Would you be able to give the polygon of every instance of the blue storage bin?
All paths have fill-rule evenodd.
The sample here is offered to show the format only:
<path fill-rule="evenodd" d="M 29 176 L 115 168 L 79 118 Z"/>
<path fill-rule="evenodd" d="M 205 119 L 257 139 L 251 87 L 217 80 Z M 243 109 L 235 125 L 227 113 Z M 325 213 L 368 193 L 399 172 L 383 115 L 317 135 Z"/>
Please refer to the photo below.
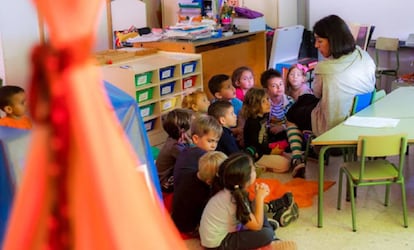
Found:
<path fill-rule="evenodd" d="M 183 63 L 182 66 L 182 73 L 183 75 L 193 73 L 195 71 L 197 63 L 197 61 L 190 61 L 192 62 Z"/>
<path fill-rule="evenodd" d="M 167 95 L 173 93 L 174 91 L 175 81 L 172 82 L 171 82 L 164 84 L 160 85 L 160 92 L 161 96 Z"/>
<path fill-rule="evenodd" d="M 159 74 L 160 80 L 164 80 L 170 78 L 172 78 L 174 75 L 175 66 L 167 66 L 169 67 L 162 68 L 159 70 Z"/>

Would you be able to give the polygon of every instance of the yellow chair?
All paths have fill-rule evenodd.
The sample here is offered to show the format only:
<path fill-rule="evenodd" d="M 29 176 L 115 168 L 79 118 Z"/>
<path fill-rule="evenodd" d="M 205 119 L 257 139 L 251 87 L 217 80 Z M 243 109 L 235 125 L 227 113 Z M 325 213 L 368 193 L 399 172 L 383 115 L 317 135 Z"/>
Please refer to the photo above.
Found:
<path fill-rule="evenodd" d="M 397 79 L 399 67 L 399 38 L 394 38 L 378 37 L 376 41 L 375 50 L 375 58 L 376 70 L 375 72 L 377 80 L 379 83 L 378 87 L 381 87 L 381 79 L 383 75 L 389 76 L 393 76 Z M 385 67 L 383 62 L 390 62 L 394 62 L 389 66 Z M 386 54 L 390 55 L 394 54 L 395 58 L 386 58 Z"/>
<path fill-rule="evenodd" d="M 355 207 L 354 188 L 361 186 L 386 185 L 385 200 L 384 206 L 388 206 L 389 202 L 389 194 L 391 184 L 399 184 L 401 187 L 401 196 L 403 212 L 403 222 L 404 227 L 408 227 L 407 216 L 407 208 L 405 182 L 403 172 L 406 148 L 407 148 L 407 134 L 395 134 L 393 135 L 381 135 L 359 136 L 357 147 L 357 156 L 359 160 L 347 162 L 340 168 L 338 192 L 337 209 L 341 210 L 342 184 L 343 175 L 346 175 L 348 182 L 348 188 L 350 192 L 352 216 L 352 226 L 354 233 L 356 230 L 356 218 Z M 400 156 L 397 165 L 383 158 L 385 156 Z M 382 157 L 372 160 L 368 160 L 367 157 Z"/>

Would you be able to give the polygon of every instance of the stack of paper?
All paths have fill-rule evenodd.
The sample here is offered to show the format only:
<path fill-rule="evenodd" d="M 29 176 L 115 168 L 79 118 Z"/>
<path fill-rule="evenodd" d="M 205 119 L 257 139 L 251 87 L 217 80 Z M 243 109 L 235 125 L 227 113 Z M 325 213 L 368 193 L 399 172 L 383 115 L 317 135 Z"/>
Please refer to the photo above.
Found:
<path fill-rule="evenodd" d="M 380 128 L 395 127 L 399 124 L 399 119 L 388 118 L 374 117 L 368 117 L 350 116 L 344 123 L 344 125 L 353 126 L 363 127 Z"/>

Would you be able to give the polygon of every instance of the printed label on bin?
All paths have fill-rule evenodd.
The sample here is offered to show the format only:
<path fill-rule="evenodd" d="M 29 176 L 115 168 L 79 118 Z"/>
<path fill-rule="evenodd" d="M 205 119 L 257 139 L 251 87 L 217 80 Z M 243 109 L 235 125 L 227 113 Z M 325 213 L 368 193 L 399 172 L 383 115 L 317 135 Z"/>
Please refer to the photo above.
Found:
<path fill-rule="evenodd" d="M 172 86 L 165 86 L 163 87 L 162 88 L 162 93 L 160 94 L 164 95 L 169 93 L 172 92 L 171 87 Z"/>
<path fill-rule="evenodd" d="M 141 85 L 147 83 L 147 75 L 142 75 L 138 77 L 137 80 L 137 85 Z"/>
<path fill-rule="evenodd" d="M 184 88 L 188 88 L 192 87 L 192 82 L 193 82 L 192 78 L 187 78 L 189 79 L 185 79 L 184 82 Z"/>
<path fill-rule="evenodd" d="M 151 128 L 151 122 L 147 122 L 149 123 L 145 123 L 145 127 L 146 131 L 150 130 Z"/>
<path fill-rule="evenodd" d="M 184 68 L 183 73 L 186 74 L 193 72 L 193 66 L 195 65 L 191 64 L 188 64 L 190 65 L 185 65 Z"/>
<path fill-rule="evenodd" d="M 137 101 L 141 102 L 147 100 L 149 98 L 148 93 L 149 92 L 145 92 L 140 94 L 139 95 L 139 100 Z"/>
<path fill-rule="evenodd" d="M 171 108 L 172 106 L 172 102 L 173 101 L 170 100 L 166 101 L 163 105 L 163 110 L 166 110 Z"/>
<path fill-rule="evenodd" d="M 150 114 L 150 107 L 147 107 L 141 110 L 141 116 L 143 117 L 151 115 Z"/>
<path fill-rule="evenodd" d="M 162 72 L 162 79 L 168 78 L 171 77 L 172 70 L 166 70 Z"/>

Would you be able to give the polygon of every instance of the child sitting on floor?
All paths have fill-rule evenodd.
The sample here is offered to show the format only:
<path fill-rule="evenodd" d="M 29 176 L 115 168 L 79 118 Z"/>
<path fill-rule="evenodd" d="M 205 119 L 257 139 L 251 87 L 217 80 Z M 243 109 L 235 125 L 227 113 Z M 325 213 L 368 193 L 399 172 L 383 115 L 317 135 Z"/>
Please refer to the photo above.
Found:
<path fill-rule="evenodd" d="M 225 250 L 242 249 L 255 249 L 270 245 L 272 249 L 277 249 L 277 247 L 283 247 L 283 249 L 296 249 L 296 242 L 282 241 L 278 240 L 275 235 L 275 229 L 277 229 L 277 224 L 270 224 L 264 213 L 264 199 L 270 193 L 269 186 L 263 183 L 256 184 L 256 193 L 254 202 L 250 201 L 248 195 L 247 188 L 255 182 L 256 176 L 255 167 L 253 161 L 250 156 L 244 153 L 237 153 L 229 157 L 221 164 L 218 172 L 213 181 L 213 196 L 208 202 L 202 214 L 199 231 L 201 240 L 201 245 L 207 249 L 221 249 Z"/>
<path fill-rule="evenodd" d="M 199 158 L 198 172 L 191 172 L 182 174 L 180 183 L 176 187 L 173 198 L 172 217 L 178 230 L 190 237 L 198 237 L 198 229 L 202 212 L 210 197 L 211 193 L 211 189 L 210 187 L 213 179 L 217 172 L 219 166 L 227 157 L 224 153 L 216 151 L 209 151 Z"/>
<path fill-rule="evenodd" d="M 289 69 L 287 73 L 287 79 L 286 83 L 287 89 L 286 94 L 290 96 L 296 101 L 298 100 L 299 96 L 303 95 L 304 94 L 313 94 L 312 90 L 306 82 L 306 73 L 308 70 L 306 66 L 299 64 L 293 64 Z"/>
<path fill-rule="evenodd" d="M 185 109 L 175 109 L 163 116 L 163 129 L 168 135 L 167 139 L 160 152 L 156 160 L 157 173 L 159 178 L 162 191 L 168 193 L 173 191 L 174 183 L 173 171 L 176 161 L 177 157 L 185 148 L 189 146 L 189 140 L 187 134 L 189 130 L 192 119 L 192 111 Z"/>
<path fill-rule="evenodd" d="M 210 102 L 207 97 L 206 93 L 200 90 L 191 93 L 185 96 L 184 96 L 181 107 L 193 110 L 196 113 L 203 113 L 203 114 L 207 113 L 208 108 L 210 104 Z"/>
<path fill-rule="evenodd" d="M 261 83 L 263 87 L 267 92 L 269 96 L 271 105 L 269 117 L 269 130 L 272 137 L 271 141 L 276 141 L 288 138 L 290 148 L 292 152 L 291 163 L 292 176 L 295 178 L 297 177 L 304 178 L 305 172 L 305 163 L 302 156 L 302 141 L 303 143 L 302 132 L 295 125 L 287 122 L 286 115 L 288 111 L 294 103 L 293 98 L 285 94 L 285 86 L 281 75 L 279 71 L 273 69 L 269 69 L 261 74 Z"/>
<path fill-rule="evenodd" d="M 217 74 L 219 75 L 215 75 L 209 80 L 208 85 L 208 87 L 211 93 L 214 97 L 212 101 L 213 104 L 216 100 L 222 100 L 230 102 L 233 105 L 235 114 L 238 115 L 240 110 L 241 110 L 243 103 L 243 102 L 236 98 L 236 93 L 235 89 L 232 84 L 228 75 L 222 74 Z"/>
<path fill-rule="evenodd" d="M 221 136 L 222 132 L 222 127 L 215 118 L 207 115 L 200 115 L 195 118 L 191 124 L 191 138 L 194 146 L 189 148 L 184 149 L 178 156 L 175 164 L 173 173 L 174 179 L 174 189 L 180 181 L 180 176 L 185 173 L 192 172 L 192 173 L 197 172 L 198 168 L 198 162 L 200 157 L 204 154 L 209 151 L 214 151 Z"/>
<path fill-rule="evenodd" d="M 244 133 L 244 141 L 247 151 L 254 155 L 257 164 L 266 168 L 271 168 L 272 171 L 281 173 L 289 170 L 288 161 L 285 157 L 275 154 L 272 150 L 269 145 L 271 142 L 268 127 L 268 118 L 270 110 L 270 100 L 264 88 L 252 88 L 246 93 L 244 104 L 241 113 L 242 117 L 246 120 L 243 133 Z M 279 150 L 276 154 L 279 154 Z"/>
<path fill-rule="evenodd" d="M 24 89 L 18 86 L 7 85 L 0 88 L 0 108 L 7 116 L 0 118 L 0 126 L 4 126 L 22 129 L 32 129 L 32 123 L 30 119 L 27 115 L 26 96 Z"/>
<path fill-rule="evenodd" d="M 208 115 L 212 116 L 212 117 L 216 118 L 223 128 L 223 132 L 218 143 L 216 150 L 224 153 L 228 156 L 233 153 L 240 152 L 236 139 L 233 134 L 231 130 L 232 127 L 236 126 L 237 122 L 237 118 L 234 112 L 233 106 L 227 101 L 219 100 L 210 105 L 208 111 Z"/>
<path fill-rule="evenodd" d="M 242 66 L 233 71 L 231 78 L 232 82 L 233 85 L 236 90 L 236 96 L 239 100 L 244 101 L 244 97 L 247 91 L 254 86 L 254 80 L 253 71 L 249 67 L 243 66 Z"/>

